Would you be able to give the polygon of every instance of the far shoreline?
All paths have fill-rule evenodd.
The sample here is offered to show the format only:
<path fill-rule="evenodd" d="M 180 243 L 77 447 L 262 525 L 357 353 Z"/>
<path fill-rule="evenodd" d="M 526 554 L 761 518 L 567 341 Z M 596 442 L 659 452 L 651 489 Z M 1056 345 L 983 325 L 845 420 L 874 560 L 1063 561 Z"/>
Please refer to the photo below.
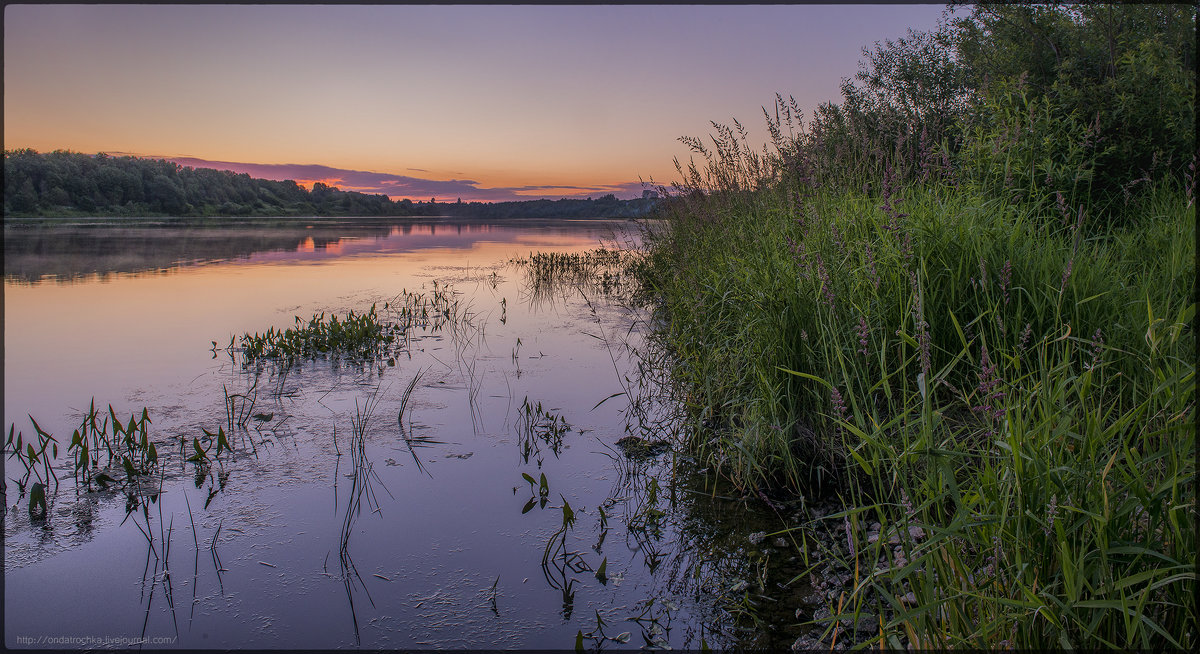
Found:
<path fill-rule="evenodd" d="M 503 223 L 520 221 L 529 222 L 625 222 L 641 220 L 647 217 L 632 218 L 595 216 L 591 217 L 577 216 L 556 218 L 552 217 L 513 217 L 501 218 L 478 216 L 455 216 L 449 215 L 427 216 L 375 216 L 371 215 L 321 216 L 172 216 L 158 215 L 136 216 L 6 216 L 2 218 L 4 226 L 30 225 L 45 223 L 64 224 L 72 221 L 88 224 L 118 223 L 125 224 L 155 224 L 188 222 L 218 224 L 246 224 L 320 222 L 324 223 L 337 222 L 375 223 L 388 222 L 443 222 L 447 223 L 464 222 L 486 222 Z"/>

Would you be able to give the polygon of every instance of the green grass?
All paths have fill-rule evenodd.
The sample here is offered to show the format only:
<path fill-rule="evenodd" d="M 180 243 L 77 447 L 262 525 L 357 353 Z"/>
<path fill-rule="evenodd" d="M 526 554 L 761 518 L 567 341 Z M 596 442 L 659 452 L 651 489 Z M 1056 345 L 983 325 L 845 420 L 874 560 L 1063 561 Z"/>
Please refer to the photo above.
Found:
<path fill-rule="evenodd" d="M 1121 230 L 1085 209 L 1020 205 L 951 186 L 883 188 L 877 194 L 816 189 L 787 177 L 753 192 L 681 194 L 670 203 L 664 224 L 647 227 L 643 282 L 658 299 L 659 338 L 674 358 L 673 374 L 695 428 L 688 446 L 717 471 L 746 489 L 768 487 L 841 494 L 847 511 L 831 518 L 849 526 L 845 549 L 829 553 L 855 572 L 839 611 L 885 616 L 873 645 L 936 647 L 1191 647 L 1196 643 L 1195 362 L 1195 215 L 1182 190 L 1166 185 L 1147 193 Z M 872 523 L 905 535 L 895 544 L 870 536 Z"/>

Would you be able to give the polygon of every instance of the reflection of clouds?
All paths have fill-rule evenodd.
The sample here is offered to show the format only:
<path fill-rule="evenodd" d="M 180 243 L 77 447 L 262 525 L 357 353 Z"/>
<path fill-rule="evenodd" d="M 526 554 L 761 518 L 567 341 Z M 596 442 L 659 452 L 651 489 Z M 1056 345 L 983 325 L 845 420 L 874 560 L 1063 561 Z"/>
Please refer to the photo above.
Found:
<path fill-rule="evenodd" d="M 190 157 L 177 157 L 170 160 L 181 165 L 199 168 L 213 168 L 247 174 L 253 177 L 277 180 L 292 180 L 309 191 L 317 181 L 347 191 L 387 195 L 394 199 L 410 198 L 416 200 L 436 198 L 442 201 L 453 201 L 460 198 L 465 202 L 474 201 L 498 202 L 519 200 L 599 197 L 611 193 L 622 199 L 641 198 L 644 185 L 640 182 L 586 186 L 572 185 L 534 185 L 499 187 L 481 187 L 479 181 L 468 179 L 435 180 L 396 174 L 340 169 L 319 165 L 283 164 L 264 164 L 214 161 Z M 427 169 L 409 168 L 406 170 L 429 173 Z"/>

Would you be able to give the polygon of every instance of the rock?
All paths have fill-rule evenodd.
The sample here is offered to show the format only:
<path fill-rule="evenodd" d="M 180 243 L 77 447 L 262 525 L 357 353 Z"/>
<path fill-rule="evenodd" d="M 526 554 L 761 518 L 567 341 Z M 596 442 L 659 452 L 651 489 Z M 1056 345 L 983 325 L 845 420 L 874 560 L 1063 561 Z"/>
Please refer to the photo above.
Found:
<path fill-rule="evenodd" d="M 817 639 L 809 635 L 802 635 L 794 642 L 791 648 L 794 651 L 819 650 L 828 650 L 829 648 L 825 646 Z"/>

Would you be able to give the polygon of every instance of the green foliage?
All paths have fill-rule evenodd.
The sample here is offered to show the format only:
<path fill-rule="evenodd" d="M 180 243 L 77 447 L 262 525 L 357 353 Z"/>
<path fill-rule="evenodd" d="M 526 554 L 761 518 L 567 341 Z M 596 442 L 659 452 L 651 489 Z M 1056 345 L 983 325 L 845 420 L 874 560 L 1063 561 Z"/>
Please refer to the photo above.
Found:
<path fill-rule="evenodd" d="M 795 140 L 805 154 L 801 164 L 821 185 L 847 189 L 878 186 L 885 173 L 901 181 L 970 180 L 987 193 L 1040 205 L 1062 193 L 1067 203 L 1086 202 L 1095 214 L 1106 213 L 1105 222 L 1131 219 L 1135 197 L 1165 179 L 1180 183 L 1195 155 L 1195 8 L 1187 5 L 1122 5 L 1091 3 L 1050 5 L 976 3 L 965 16 L 950 16 L 933 32 L 915 32 L 863 52 L 866 58 L 855 78 L 842 83 L 843 102 L 819 106 L 806 133 Z"/>
<path fill-rule="evenodd" d="M 395 324 L 384 324 L 378 318 L 373 304 L 370 310 L 357 316 L 352 310 L 341 321 L 335 314 L 326 319 L 325 314 L 314 315 L 306 324 L 296 315 L 295 327 L 284 330 L 276 330 L 273 326 L 264 334 L 244 334 L 241 338 L 241 352 L 245 363 L 249 364 L 261 359 L 276 359 L 289 362 L 299 358 L 330 354 L 339 354 L 361 359 L 373 359 L 382 357 L 388 345 L 396 342 L 398 334 L 402 334 L 404 329 Z"/>
<path fill-rule="evenodd" d="M 310 192 L 292 181 L 272 181 L 214 169 L 183 167 L 168 161 L 75 153 L 61 150 L 45 153 L 24 149 L 4 152 L 5 215 L 204 216 L 458 216 L 489 219 L 586 217 L 591 218 L 631 218 L 645 215 L 657 205 L 654 197 L 619 201 L 611 193 L 597 200 L 587 199 L 534 200 L 492 203 L 414 203 L 407 199 L 392 201 L 387 196 L 344 191 L 317 181 Z"/>
<path fill-rule="evenodd" d="M 932 175 L 918 186 L 912 161 L 848 159 L 847 174 L 873 183 L 873 193 L 837 180 L 838 163 L 803 138 L 782 138 L 781 119 L 767 118 L 777 145 L 775 155 L 750 156 L 728 129 L 715 134 L 716 152 L 694 147 L 705 159 L 705 170 L 693 166 L 665 204 L 662 223 L 646 224 L 647 260 L 637 270 L 658 304 L 656 337 L 674 359 L 673 379 L 692 424 L 690 445 L 706 466 L 747 490 L 768 486 L 836 493 L 845 500 L 843 547 L 827 552 L 854 575 L 843 602 L 831 607 L 830 631 L 863 612 L 883 617 L 879 636 L 865 644 L 900 648 L 1193 647 L 1196 633 L 1195 568 L 1195 228 L 1192 190 L 1171 179 L 1147 180 L 1136 195 L 1102 185 L 1097 172 L 1112 143 L 1082 145 L 1099 133 L 1055 97 L 1034 92 L 1030 84 L 995 83 L 964 145 L 958 174 Z M 1109 196 L 1120 197 L 1123 221 L 1111 220 Z"/>
<path fill-rule="evenodd" d="M 545 199 L 488 203 L 480 202 L 464 202 L 440 204 L 436 205 L 436 213 L 440 215 L 488 219 L 535 218 L 557 219 L 566 218 L 634 218 L 646 215 L 657 206 L 657 198 L 640 198 L 628 200 L 618 200 L 612 193 L 595 200 L 563 198 L 556 200 Z"/>
<path fill-rule="evenodd" d="M 981 108 L 978 119 L 968 132 L 960 156 L 960 161 L 970 180 L 990 195 L 1005 197 L 1013 201 L 1026 202 L 1048 206 L 1058 203 L 1075 206 L 1090 199 L 1097 165 L 1113 148 L 1100 146 L 1099 121 L 1089 122 L 1070 106 L 1065 106 L 1060 96 L 1033 96 L 1022 79 L 1016 83 L 1000 82 L 991 90 Z"/>
<path fill-rule="evenodd" d="M 983 148 L 1007 135 L 1021 150 L 1051 150 L 1054 146 L 1079 147 L 1080 125 L 1090 125 L 1089 146 L 1098 148 L 1085 161 L 1095 178 L 1089 188 L 1091 201 L 1106 204 L 1129 200 L 1133 189 L 1167 177 L 1179 179 L 1195 153 L 1195 6 L 1182 5 L 1079 4 L 1037 6 L 983 3 L 974 6 L 969 16 L 953 19 L 945 28 L 972 83 L 989 102 L 982 116 L 963 116 L 967 123 L 983 122 L 985 129 L 974 136 Z M 1030 123 L 1039 123 L 1039 129 L 1014 134 L 1011 113 L 1025 104 L 1032 104 Z M 1042 111 L 1049 119 L 1038 121 L 1031 116 Z"/>
<path fill-rule="evenodd" d="M 75 153 L 61 150 L 43 154 L 30 149 L 4 151 L 5 214 L 34 215 L 58 215 L 78 213 L 124 216 L 164 215 L 181 216 L 241 215 L 246 216 L 333 215 L 432 215 L 432 209 L 420 211 L 409 201 L 393 202 L 385 196 L 342 191 L 318 183 L 310 193 L 292 181 L 276 181 L 252 178 L 248 175 L 202 168 L 183 167 L 169 161 Z"/>

